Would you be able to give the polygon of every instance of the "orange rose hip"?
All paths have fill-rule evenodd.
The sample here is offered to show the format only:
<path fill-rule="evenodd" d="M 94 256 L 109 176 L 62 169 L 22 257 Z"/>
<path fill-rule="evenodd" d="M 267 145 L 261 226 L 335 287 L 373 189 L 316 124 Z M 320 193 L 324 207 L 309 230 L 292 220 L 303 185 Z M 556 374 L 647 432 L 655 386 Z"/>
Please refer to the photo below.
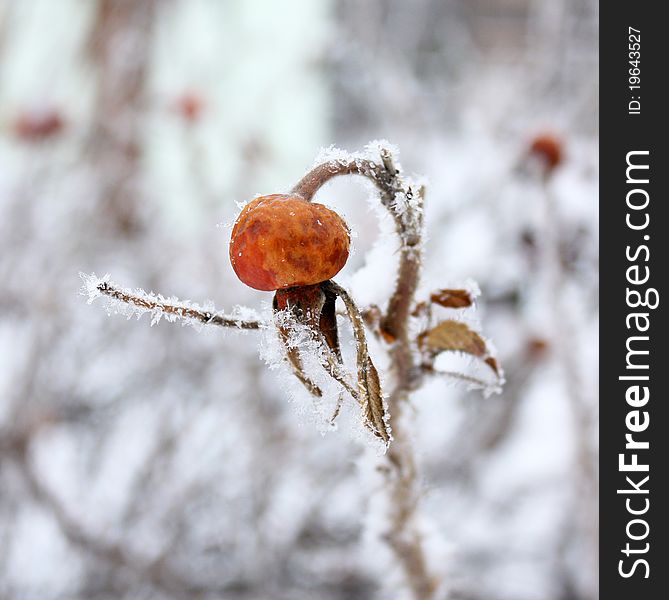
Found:
<path fill-rule="evenodd" d="M 350 240 L 348 226 L 338 214 L 321 204 L 308 202 L 299 196 L 280 194 L 275 194 L 257 198 L 244 207 L 233 227 L 230 244 L 230 259 L 234 270 L 241 281 L 253 288 L 264 291 L 271 291 L 290 287 L 311 285 L 328 280 L 342 269 L 348 258 Z"/>
<path fill-rule="evenodd" d="M 530 154 L 542 160 L 547 170 L 552 172 L 563 160 L 563 145 L 561 141 L 556 135 L 549 133 L 545 133 L 535 136 L 531 142 L 529 150 Z"/>

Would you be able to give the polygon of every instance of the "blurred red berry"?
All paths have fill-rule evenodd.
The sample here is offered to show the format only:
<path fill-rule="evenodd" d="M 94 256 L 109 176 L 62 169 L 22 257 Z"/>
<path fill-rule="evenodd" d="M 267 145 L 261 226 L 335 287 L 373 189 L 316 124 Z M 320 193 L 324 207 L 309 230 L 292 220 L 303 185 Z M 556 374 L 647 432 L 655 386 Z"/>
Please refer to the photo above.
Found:
<path fill-rule="evenodd" d="M 53 137 L 59 134 L 63 129 L 65 125 L 65 121 L 60 112 L 52 108 L 47 109 L 35 109 L 25 110 L 18 115 L 13 125 L 14 134 L 22 140 L 29 142 L 39 142 Z"/>
<path fill-rule="evenodd" d="M 561 164 L 564 158 L 563 142 L 555 135 L 551 133 L 543 133 L 537 135 L 532 139 L 529 150 L 530 155 L 535 157 L 542 161 L 548 173 L 552 171 Z"/>
<path fill-rule="evenodd" d="M 192 92 L 187 92 L 178 98 L 175 103 L 175 111 L 185 120 L 192 123 L 197 121 L 201 117 L 204 107 L 204 103 L 201 96 L 199 94 Z"/>

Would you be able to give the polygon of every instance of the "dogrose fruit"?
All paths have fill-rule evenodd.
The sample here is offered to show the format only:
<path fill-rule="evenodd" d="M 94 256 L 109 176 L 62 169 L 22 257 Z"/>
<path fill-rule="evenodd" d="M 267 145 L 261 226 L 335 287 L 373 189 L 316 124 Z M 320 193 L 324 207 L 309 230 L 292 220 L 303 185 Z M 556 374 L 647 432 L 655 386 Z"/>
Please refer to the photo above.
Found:
<path fill-rule="evenodd" d="M 350 238 L 347 225 L 338 214 L 321 204 L 309 202 L 297 195 L 275 194 L 256 198 L 243 208 L 233 227 L 230 244 L 230 258 L 234 271 L 242 282 L 255 289 L 266 291 L 316 284 L 330 279 L 342 269 L 348 259 Z"/>
<path fill-rule="evenodd" d="M 563 144 L 559 137 L 552 133 L 542 133 L 535 136 L 530 142 L 529 153 L 543 162 L 546 169 L 549 172 L 553 171 L 556 167 L 560 165 L 564 158 Z"/>

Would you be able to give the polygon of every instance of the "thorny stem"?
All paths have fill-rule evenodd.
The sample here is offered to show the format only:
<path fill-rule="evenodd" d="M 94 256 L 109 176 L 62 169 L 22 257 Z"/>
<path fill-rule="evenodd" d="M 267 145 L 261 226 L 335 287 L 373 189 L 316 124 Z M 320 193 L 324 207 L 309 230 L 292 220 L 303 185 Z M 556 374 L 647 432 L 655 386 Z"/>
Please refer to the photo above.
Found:
<path fill-rule="evenodd" d="M 96 287 L 97 291 L 104 295 L 129 305 L 150 311 L 158 311 L 165 314 L 194 320 L 206 325 L 211 325 L 251 330 L 261 329 L 264 325 L 261 321 L 247 320 L 225 315 L 221 313 L 204 310 L 191 306 L 186 307 L 173 302 L 138 295 L 123 289 L 110 282 L 100 281 Z"/>
<path fill-rule="evenodd" d="M 364 176 L 371 180 L 379 190 L 382 204 L 391 212 L 401 244 L 398 278 L 385 314 L 381 321 L 381 328 L 387 339 L 392 340 L 391 355 L 395 384 L 388 401 L 393 439 L 387 454 L 389 468 L 384 471 L 391 502 L 391 523 L 385 538 L 402 567 L 415 600 L 431 600 L 438 583 L 429 573 L 421 535 L 415 523 L 419 494 L 419 487 L 412 443 L 404 427 L 403 412 L 409 402 L 410 393 L 418 384 L 421 374 L 414 357 L 414 350 L 409 334 L 409 320 L 420 275 L 423 189 L 413 190 L 404 183 L 387 150 L 381 150 L 381 165 L 369 160 L 333 161 L 314 167 L 291 191 L 310 201 L 321 186 L 332 178 L 340 175 L 355 174 Z M 403 214 L 397 210 L 395 201 L 397 194 L 417 194 L 418 206 Z"/>

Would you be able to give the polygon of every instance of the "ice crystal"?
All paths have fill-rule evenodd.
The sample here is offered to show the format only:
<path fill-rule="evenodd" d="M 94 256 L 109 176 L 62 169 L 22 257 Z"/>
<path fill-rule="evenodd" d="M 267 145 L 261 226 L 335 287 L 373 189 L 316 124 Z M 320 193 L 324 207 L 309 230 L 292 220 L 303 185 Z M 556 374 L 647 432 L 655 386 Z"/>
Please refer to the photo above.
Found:
<path fill-rule="evenodd" d="M 86 297 L 89 304 L 101 297 L 105 299 L 105 308 L 109 315 L 116 314 L 125 315 L 129 320 L 133 317 L 139 318 L 145 314 L 150 314 L 150 326 L 156 325 L 163 319 L 169 322 L 179 321 L 184 325 L 191 325 L 198 331 L 207 326 L 227 327 L 243 329 L 257 329 L 263 325 L 260 315 L 252 309 L 236 307 L 231 314 L 225 314 L 216 310 L 213 302 L 208 301 L 201 305 L 188 300 L 180 300 L 175 296 L 167 296 L 146 291 L 140 288 L 133 289 L 121 287 L 113 282 L 108 274 L 101 278 L 93 274 L 79 273 L 83 283 L 80 293 Z"/>

